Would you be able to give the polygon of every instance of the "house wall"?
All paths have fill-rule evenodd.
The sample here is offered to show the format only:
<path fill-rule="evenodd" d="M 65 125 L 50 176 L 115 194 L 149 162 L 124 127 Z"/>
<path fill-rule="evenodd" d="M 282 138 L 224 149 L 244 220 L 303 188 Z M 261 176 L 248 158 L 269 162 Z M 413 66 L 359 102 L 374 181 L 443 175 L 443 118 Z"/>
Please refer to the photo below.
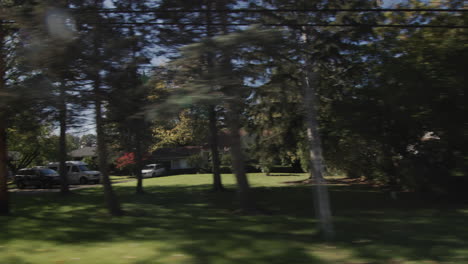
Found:
<path fill-rule="evenodd" d="M 171 169 L 188 169 L 193 167 L 190 167 L 187 159 L 179 159 L 175 160 L 171 160 Z"/>

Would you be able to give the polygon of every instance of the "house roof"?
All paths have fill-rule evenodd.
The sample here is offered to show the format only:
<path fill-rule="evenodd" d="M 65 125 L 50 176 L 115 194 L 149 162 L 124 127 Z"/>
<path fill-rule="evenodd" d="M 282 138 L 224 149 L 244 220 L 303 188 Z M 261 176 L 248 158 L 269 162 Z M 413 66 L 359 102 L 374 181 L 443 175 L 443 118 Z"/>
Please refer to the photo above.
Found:
<path fill-rule="evenodd" d="M 152 153 L 152 158 L 156 160 L 167 160 L 174 159 L 183 158 L 198 154 L 204 149 L 200 146 L 184 146 L 184 147 L 162 148 L 160 148 L 156 150 Z"/>
<path fill-rule="evenodd" d="M 97 156 L 96 153 L 96 147 L 85 147 L 69 152 L 69 155 L 74 158 L 85 157 L 93 157 Z"/>

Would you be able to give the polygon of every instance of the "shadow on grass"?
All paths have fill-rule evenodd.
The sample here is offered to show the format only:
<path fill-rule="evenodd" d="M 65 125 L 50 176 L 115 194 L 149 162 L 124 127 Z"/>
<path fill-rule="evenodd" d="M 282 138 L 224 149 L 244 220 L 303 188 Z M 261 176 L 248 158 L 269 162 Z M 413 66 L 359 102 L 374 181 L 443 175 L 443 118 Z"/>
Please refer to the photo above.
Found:
<path fill-rule="evenodd" d="M 255 194 L 260 206 L 272 211 L 272 215 L 243 216 L 235 213 L 237 205 L 235 192 L 215 193 L 210 191 L 210 185 L 190 186 L 146 186 L 147 195 L 134 195 L 134 187 L 115 187 L 128 215 L 117 218 L 109 216 L 103 205 L 101 188 L 84 189 L 66 198 L 54 193 L 32 195 L 13 194 L 14 215 L 0 220 L 4 222 L 0 227 L 0 245 L 17 238 L 34 241 L 44 240 L 73 245 L 80 243 L 138 241 L 164 241 L 167 247 L 164 251 L 160 249 L 149 259 L 134 263 L 158 263 L 169 258 L 176 252 L 181 252 L 191 258 L 192 263 L 334 263 L 315 255 L 318 246 L 323 245 L 316 231 L 313 216 L 311 186 L 263 187 L 255 189 Z M 334 245 L 338 254 L 345 250 L 351 252 L 350 258 L 364 259 L 370 263 L 385 263 L 393 259 L 453 261 L 468 247 L 468 241 L 464 240 L 468 236 L 467 215 L 454 206 L 428 204 L 411 194 L 402 194 L 399 200 L 393 200 L 387 195 L 360 185 L 356 186 L 330 186 L 337 238 Z"/>
<path fill-rule="evenodd" d="M 299 176 L 303 177 L 303 174 L 294 174 L 290 173 L 286 174 L 276 173 L 271 173 L 273 174 L 265 175 L 267 177 L 276 177 L 280 176 L 283 177 L 287 176 L 288 177 L 299 177 Z"/>

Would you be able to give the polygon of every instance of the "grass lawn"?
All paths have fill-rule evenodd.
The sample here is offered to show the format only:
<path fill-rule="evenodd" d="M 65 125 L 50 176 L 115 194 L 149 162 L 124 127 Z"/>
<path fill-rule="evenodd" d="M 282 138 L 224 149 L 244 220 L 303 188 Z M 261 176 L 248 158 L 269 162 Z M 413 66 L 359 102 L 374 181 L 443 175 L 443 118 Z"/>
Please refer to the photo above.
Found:
<path fill-rule="evenodd" d="M 223 175 L 223 181 L 231 191 L 219 194 L 210 191 L 211 175 L 183 175 L 144 179 L 147 195 L 134 195 L 134 181 L 114 185 L 127 214 L 122 217 L 110 217 L 104 207 L 101 187 L 76 190 L 70 197 L 62 197 L 57 193 L 11 193 L 13 216 L 0 218 L 0 264 L 53 263 L 110 263 L 114 264 L 127 263 L 139 264 L 152 263 L 239 264 L 354 263 L 468 263 L 468 205 L 424 201 L 411 193 L 402 193 L 397 201 L 375 189 L 362 185 L 347 185 L 335 184 L 330 187 L 335 226 L 337 237 L 333 243 L 323 242 L 317 232 L 313 215 L 311 186 L 284 184 L 288 181 L 296 181 L 307 177 L 303 174 L 283 174 L 271 176 L 260 174 L 251 174 L 249 178 L 260 206 L 271 211 L 270 215 L 244 216 L 236 212 L 237 206 L 233 175 Z"/>

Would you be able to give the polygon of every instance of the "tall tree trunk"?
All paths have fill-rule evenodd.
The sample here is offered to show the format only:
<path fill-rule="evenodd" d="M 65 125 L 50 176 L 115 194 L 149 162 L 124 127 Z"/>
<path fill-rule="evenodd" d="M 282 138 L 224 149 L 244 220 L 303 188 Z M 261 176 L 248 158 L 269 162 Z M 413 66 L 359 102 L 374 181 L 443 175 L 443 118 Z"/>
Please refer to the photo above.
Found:
<path fill-rule="evenodd" d="M 216 112 L 215 105 L 208 105 L 209 124 L 210 138 L 210 148 L 212 160 L 213 186 L 213 191 L 223 191 L 225 190 L 223 186 L 220 171 L 220 165 L 218 137 L 217 117 Z M 213 37 L 212 19 L 210 10 L 213 8 L 213 0 L 206 0 L 206 7 L 207 11 L 205 20 L 207 25 L 206 28 L 206 32 L 207 38 Z M 206 57 L 206 62 L 208 67 L 208 71 L 210 71 L 214 68 L 214 64 L 213 60 L 214 54 L 211 52 L 207 52 Z"/>
<path fill-rule="evenodd" d="M 328 191 L 325 180 L 323 176 L 324 172 L 322 149 L 320 137 L 318 129 L 317 113 L 316 109 L 317 101 L 315 93 L 315 86 L 317 86 L 319 76 L 317 72 L 311 72 L 310 67 L 305 66 L 304 87 L 305 91 L 304 103 L 306 111 L 306 124 L 310 155 L 310 176 L 314 181 L 314 198 L 315 212 L 319 222 L 319 229 L 326 240 L 332 240 L 334 236 L 331 211 Z"/>
<path fill-rule="evenodd" d="M 240 124 L 241 106 L 243 103 L 243 99 L 238 88 L 243 85 L 241 81 L 239 81 L 239 87 L 235 87 L 235 84 L 229 84 L 227 87 L 223 87 L 224 93 L 230 98 L 231 98 L 227 105 L 227 109 L 228 125 L 230 129 L 231 137 L 231 155 L 232 165 L 237 183 L 239 200 L 241 208 L 244 212 L 251 213 L 257 211 L 255 201 L 251 192 L 250 187 L 245 170 L 245 162 L 241 144 L 240 131 L 241 126 Z M 222 55 L 224 58 L 222 59 L 221 66 L 225 74 L 229 74 L 233 71 L 231 61 L 232 55 L 229 50 L 224 50 Z M 221 12 L 221 16 L 220 21 L 222 25 L 222 33 L 225 35 L 229 34 L 228 27 L 227 29 L 228 19 L 225 12 Z M 223 10 L 227 9 L 227 4 L 226 0 L 215 1 L 217 10 Z M 235 83 L 237 81 L 231 80 Z"/>
<path fill-rule="evenodd" d="M 7 167 L 7 153 L 6 130 L 7 127 L 6 122 L 5 110 L 1 110 L 0 113 L 0 215 L 5 215 L 9 214 L 9 203 L 7 181 L 8 172 Z M 5 32 L 2 25 L 0 24 L 0 89 L 0 93 L 4 92 L 5 88 L 5 83 L 6 65 L 4 55 L 4 44 Z M 3 22 L 0 19 L 0 23 Z M 4 107 L 1 104 L 0 107 Z"/>
<path fill-rule="evenodd" d="M 136 168 L 135 175 L 136 173 L 137 182 L 136 193 L 138 194 L 142 194 L 144 193 L 143 186 L 143 179 L 142 175 L 143 161 L 142 140 L 141 133 L 140 131 L 135 131 L 135 150 Z M 145 122 L 143 121 L 137 120 L 139 121 L 135 121 L 138 123 Z"/>
<path fill-rule="evenodd" d="M 239 102 L 230 102 L 228 112 L 228 120 L 230 129 L 231 137 L 231 153 L 232 165 L 236 178 L 238 190 L 238 195 L 241 208 L 244 212 L 256 212 L 256 205 L 251 192 L 250 187 L 245 170 L 245 163 L 244 156 L 242 150 L 242 144 L 240 134 L 240 122 L 239 117 L 240 115 Z"/>
<path fill-rule="evenodd" d="M 66 101 L 65 97 L 66 97 L 64 84 L 61 84 L 60 90 L 59 115 L 60 130 L 59 143 L 59 172 L 61 181 L 60 190 L 61 194 L 65 195 L 70 193 L 68 182 L 66 161 L 67 153 L 66 135 L 67 125 L 67 110 Z"/>
<path fill-rule="evenodd" d="M 395 152 L 392 147 L 385 144 L 382 147 L 382 152 L 384 156 L 383 158 L 383 162 L 382 166 L 383 170 L 387 176 L 388 178 L 388 184 L 390 197 L 395 200 L 396 198 L 397 200 L 397 192 L 399 188 L 398 181 L 397 168 L 397 164 L 394 159 L 394 154 Z"/>
<path fill-rule="evenodd" d="M 210 141 L 210 146 L 212 159 L 213 177 L 213 191 L 221 191 L 225 190 L 223 186 L 220 171 L 220 162 L 219 153 L 218 146 L 219 148 L 218 139 L 218 135 L 217 120 L 215 106 L 210 105 L 208 110 L 209 112 L 209 119 Z"/>
<path fill-rule="evenodd" d="M 0 215 L 9 215 L 9 200 L 8 195 L 7 178 L 8 174 L 7 165 L 7 155 L 6 132 L 6 121 L 4 115 L 0 113 Z M 0 85 L 0 92 L 2 89 L 4 85 Z"/>
<path fill-rule="evenodd" d="M 97 141 L 98 163 L 101 174 L 102 182 L 106 204 L 111 215 L 116 216 L 124 215 L 116 195 L 113 190 L 108 171 L 108 159 L 107 144 L 105 138 L 104 123 L 102 115 L 102 104 L 103 98 L 101 89 L 100 62 L 101 53 L 99 49 L 101 47 L 102 41 L 99 36 L 100 30 L 99 24 L 102 20 L 98 13 L 96 29 L 94 30 L 93 49 L 95 64 L 95 71 L 92 77 L 93 81 L 93 85 L 95 109 L 95 115 L 96 127 Z M 97 8 L 102 8 L 103 1 L 98 0 L 94 0 L 94 6 Z"/>
<path fill-rule="evenodd" d="M 107 148 L 104 131 L 104 127 L 102 113 L 102 105 L 100 93 L 100 82 L 96 79 L 94 88 L 95 96 L 95 113 L 96 125 L 97 141 L 98 159 L 99 169 L 101 173 L 103 187 L 104 189 L 105 200 L 107 204 L 108 209 L 111 215 L 118 216 L 122 215 L 124 213 L 121 209 L 120 204 L 113 190 L 109 176 L 108 169 L 108 163 L 107 161 L 108 157 Z"/>

